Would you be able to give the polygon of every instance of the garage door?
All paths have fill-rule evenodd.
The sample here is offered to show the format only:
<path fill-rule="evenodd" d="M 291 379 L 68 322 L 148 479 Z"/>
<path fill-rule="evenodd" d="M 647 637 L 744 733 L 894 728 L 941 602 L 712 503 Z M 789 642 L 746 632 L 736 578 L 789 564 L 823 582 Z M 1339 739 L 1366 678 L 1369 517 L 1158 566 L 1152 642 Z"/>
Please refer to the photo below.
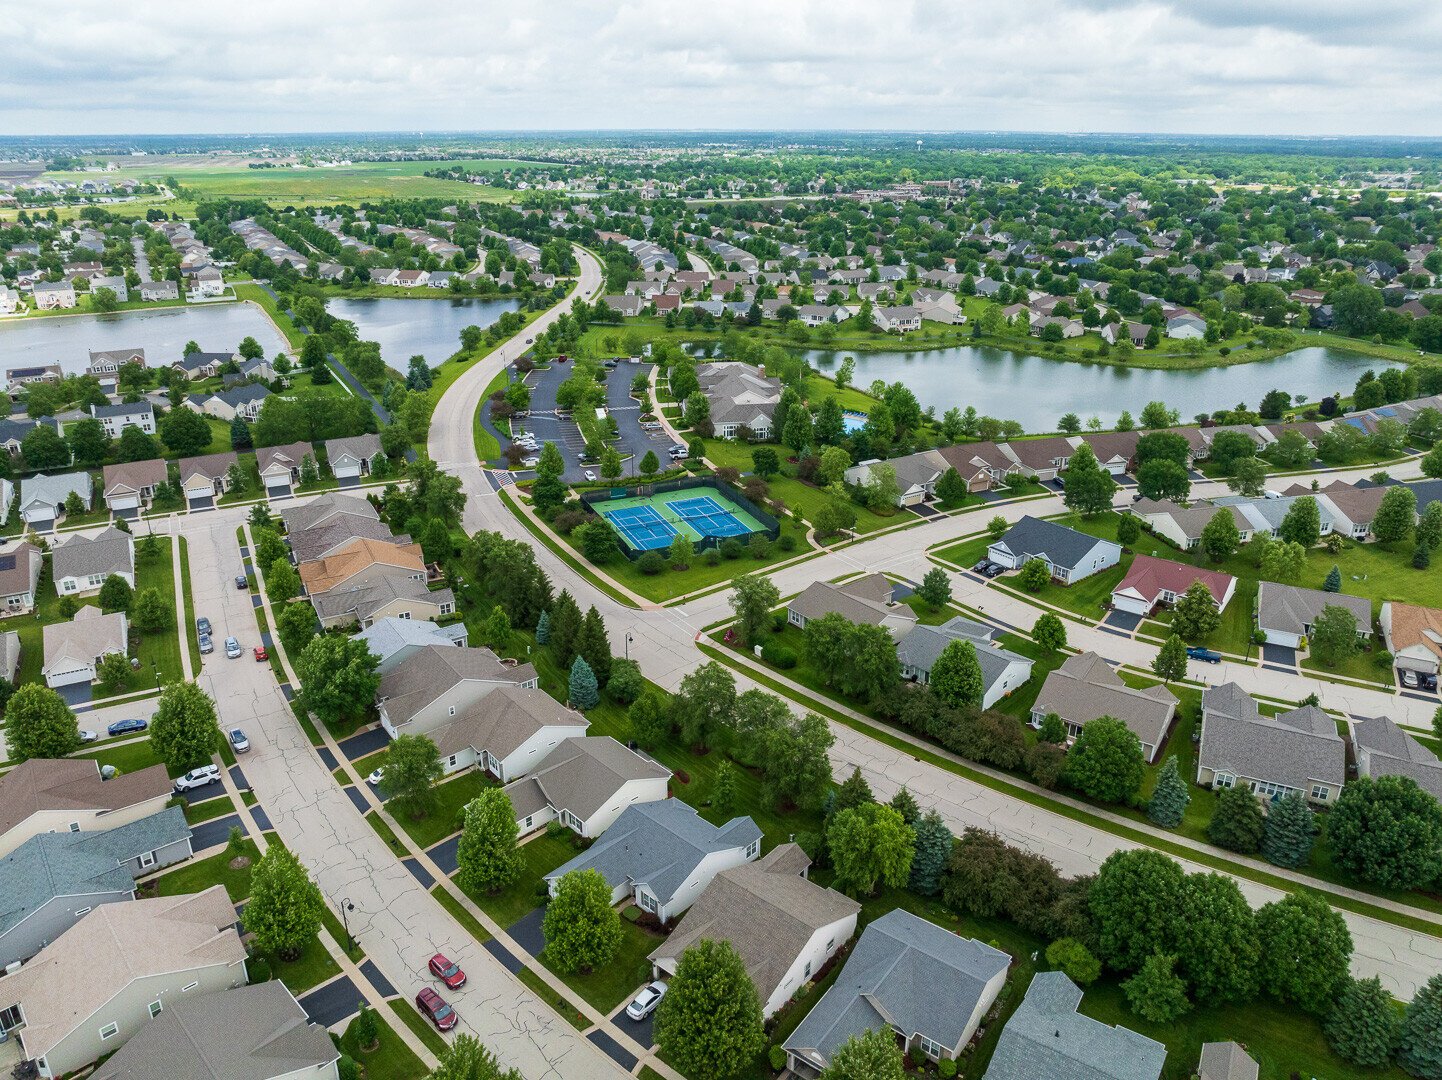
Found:
<path fill-rule="evenodd" d="M 356 465 L 346 465 L 333 468 L 333 475 L 338 480 L 350 478 L 358 478 L 360 475 L 360 468 L 357 463 Z"/>
<path fill-rule="evenodd" d="M 137 496 L 117 497 L 110 500 L 110 508 L 114 511 L 139 509 L 140 501 L 138 494 Z"/>
<path fill-rule="evenodd" d="M 51 671 L 46 677 L 47 684 L 50 688 L 92 682 L 94 675 L 93 668 L 86 666 L 70 670 L 62 671 Z"/>
<path fill-rule="evenodd" d="M 1116 609 L 1133 614 L 1144 616 L 1149 613 L 1149 605 L 1143 600 L 1113 593 L 1112 599 Z"/>

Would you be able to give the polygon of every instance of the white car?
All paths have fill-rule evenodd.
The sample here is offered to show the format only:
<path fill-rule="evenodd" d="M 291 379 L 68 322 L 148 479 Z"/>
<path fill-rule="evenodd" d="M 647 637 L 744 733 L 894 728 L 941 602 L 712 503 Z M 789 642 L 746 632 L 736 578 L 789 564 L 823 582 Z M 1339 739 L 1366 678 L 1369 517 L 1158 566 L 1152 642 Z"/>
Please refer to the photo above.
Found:
<path fill-rule="evenodd" d="M 177 792 L 182 792 L 206 786 L 219 780 L 220 776 L 220 770 L 218 766 L 211 764 L 194 769 L 175 780 L 174 787 Z"/>
<path fill-rule="evenodd" d="M 627 1016 L 636 1021 L 642 1020 L 656 1009 L 667 990 L 667 984 L 663 981 L 658 980 L 647 985 L 639 992 L 626 1009 Z"/>
<path fill-rule="evenodd" d="M 86 729 L 79 729 L 78 732 L 79 741 L 83 744 L 93 743 L 99 739 L 98 733 L 92 730 Z"/>
<path fill-rule="evenodd" d="M 242 650 L 237 638 L 233 637 L 228 637 L 225 641 L 225 648 L 226 656 L 231 659 L 238 658 L 242 655 Z"/>
<path fill-rule="evenodd" d="M 383 778 L 384 767 L 378 767 L 367 776 L 366 782 L 372 786 L 378 786 Z"/>
<path fill-rule="evenodd" d="M 583 474 L 585 479 L 590 482 L 595 482 L 597 478 L 596 473 L 592 470 L 586 469 Z"/>

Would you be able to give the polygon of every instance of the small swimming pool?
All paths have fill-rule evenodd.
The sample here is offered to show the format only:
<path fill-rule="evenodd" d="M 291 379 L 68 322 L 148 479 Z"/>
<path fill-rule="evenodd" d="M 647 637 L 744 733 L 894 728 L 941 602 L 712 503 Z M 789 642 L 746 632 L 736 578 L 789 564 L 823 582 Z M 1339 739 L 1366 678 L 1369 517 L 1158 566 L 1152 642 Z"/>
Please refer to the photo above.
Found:
<path fill-rule="evenodd" d="M 868 419 L 867 414 L 853 411 L 845 411 L 843 414 L 843 424 L 845 432 L 852 433 L 862 430 L 865 426 Z"/>

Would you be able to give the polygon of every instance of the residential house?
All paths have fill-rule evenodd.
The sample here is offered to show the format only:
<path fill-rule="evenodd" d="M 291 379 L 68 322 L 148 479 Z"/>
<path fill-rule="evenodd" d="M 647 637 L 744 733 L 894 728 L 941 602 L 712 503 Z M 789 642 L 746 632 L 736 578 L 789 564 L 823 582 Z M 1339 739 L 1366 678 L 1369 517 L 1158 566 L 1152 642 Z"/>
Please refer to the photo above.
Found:
<path fill-rule="evenodd" d="M 10 287 L 8 283 L 0 283 L 0 316 L 13 315 L 21 305 L 22 297 L 19 291 Z"/>
<path fill-rule="evenodd" d="M 383 676 L 420 650 L 430 645 L 466 648 L 469 634 L 463 621 L 443 626 L 428 621 L 390 616 L 376 620 L 356 635 L 379 660 L 378 671 Z"/>
<path fill-rule="evenodd" d="M 89 350 L 89 363 L 84 374 L 102 381 L 115 382 L 121 367 L 126 364 L 135 364 L 145 366 L 145 350 L 141 348 L 126 348 L 113 350 Z"/>
<path fill-rule="evenodd" d="M 1062 719 L 1069 739 L 1076 739 L 1086 723 L 1104 716 L 1121 720 L 1139 739 L 1146 762 L 1153 763 L 1158 760 L 1176 713 L 1178 698 L 1163 685 L 1139 689 L 1129 687 L 1103 658 L 1094 652 L 1084 652 L 1068 658 L 1059 668 L 1049 673 L 1033 706 L 1030 719 L 1031 725 L 1039 730 L 1046 715 L 1053 712 Z"/>
<path fill-rule="evenodd" d="M 39 548 L 25 541 L 20 541 L 0 552 L 0 615 L 12 615 L 28 613 L 33 610 L 36 600 L 36 591 L 43 566 L 43 554 Z"/>
<path fill-rule="evenodd" d="M 689 908 L 719 872 L 757 858 L 763 833 L 750 817 L 737 817 L 719 827 L 708 823 L 693 807 L 679 799 L 664 799 L 628 806 L 601 835 L 597 842 L 544 877 L 554 897 L 562 877 L 571 871 L 598 870 L 612 889 L 612 905 L 628 898 L 665 924 Z"/>
<path fill-rule="evenodd" d="M 911 306 L 878 306 L 873 307 L 873 323 L 884 332 L 907 333 L 921 329 L 921 310 Z"/>
<path fill-rule="evenodd" d="M 55 543 L 52 553 L 52 573 L 57 595 L 78 596 L 98 592 L 108 577 L 117 575 L 133 588 L 135 584 L 134 540 L 131 534 L 111 526 L 92 537 L 75 534 Z"/>
<path fill-rule="evenodd" d="M 626 318 L 640 316 L 646 305 L 646 300 L 639 296 L 633 295 L 608 295 L 602 297 L 600 302 L 604 303 L 609 309 Z"/>
<path fill-rule="evenodd" d="M 787 604 L 787 622 L 803 630 L 809 621 L 837 612 L 852 623 L 885 627 L 895 639 L 904 636 L 917 622 L 917 616 L 909 607 L 893 602 L 893 585 L 881 573 L 872 573 L 841 584 L 815 581 Z"/>
<path fill-rule="evenodd" d="M 34 1062 L 41 1077 L 58 1077 L 71 1073 L 116 1050 L 170 1005 L 191 993 L 198 997 L 246 984 L 246 951 L 235 929 L 236 911 L 223 886 L 217 885 L 201 893 L 102 905 L 90 912 L 19 970 L 0 979 L 0 1027 L 18 1039 L 23 1057 Z"/>
<path fill-rule="evenodd" d="M 1239 1044 L 1230 1041 L 1203 1043 L 1197 1071 L 1197 1080 L 1259 1080 L 1259 1065 Z"/>
<path fill-rule="evenodd" d="M 166 461 L 158 459 L 144 461 L 120 463 L 103 467 L 102 492 L 105 503 L 115 516 L 130 516 L 150 505 L 158 489 L 169 482 Z"/>
<path fill-rule="evenodd" d="M 125 278 L 117 275 L 105 276 L 91 277 L 90 284 L 90 291 L 93 296 L 100 289 L 109 289 L 114 295 L 116 300 L 121 303 L 129 302 L 129 294 Z"/>
<path fill-rule="evenodd" d="M 1123 340 L 1128 340 L 1136 349 L 1145 347 L 1147 338 L 1152 328 L 1149 324 L 1127 320 L 1123 320 L 1115 323 L 1104 323 L 1100 329 L 1100 336 L 1110 344 L 1114 345 Z"/>
<path fill-rule="evenodd" d="M 246 383 L 214 393 L 188 396 L 185 400 L 185 406 L 203 414 L 229 423 L 239 416 L 248 421 L 254 421 L 259 415 L 266 399 L 272 396 L 267 388 L 257 383 Z"/>
<path fill-rule="evenodd" d="M 1002 449 L 1020 465 L 1022 474 L 1040 481 L 1052 480 L 1065 470 L 1075 449 L 1071 440 L 1060 436 L 1018 440 L 1003 444 Z"/>
<path fill-rule="evenodd" d="M 1265 581 L 1259 585 L 1257 604 L 1257 628 L 1265 634 L 1267 643 L 1295 649 L 1301 648 L 1303 639 L 1309 637 L 1317 618 L 1326 606 L 1339 606 L 1350 612 L 1356 620 L 1358 636 L 1364 640 L 1372 634 L 1371 602 L 1365 598 Z"/>
<path fill-rule="evenodd" d="M 392 275 L 391 284 L 404 288 L 415 288 L 427 285 L 429 281 L 429 273 L 423 270 L 407 269 L 399 269 Z"/>
<path fill-rule="evenodd" d="M 655 976 L 674 976 L 684 951 L 701 940 L 729 942 L 737 952 L 761 1000 L 763 1018 L 770 1018 L 825 967 L 835 954 L 855 934 L 860 905 L 844 895 L 810 882 L 806 875 L 812 861 L 798 845 L 790 843 L 777 846 L 760 859 L 720 871 L 702 891 L 674 932 L 649 955 Z"/>
<path fill-rule="evenodd" d="M 221 271 L 215 267 L 207 265 L 196 270 L 190 277 L 192 292 L 199 297 L 214 297 L 222 295 L 225 290 L 225 283 Z"/>
<path fill-rule="evenodd" d="M 813 304 L 800 305 L 796 310 L 798 320 L 807 326 L 813 328 L 824 325 L 842 323 L 851 317 L 851 310 L 841 305 Z"/>
<path fill-rule="evenodd" d="M 1372 537 L 1371 528 L 1377 511 L 1388 488 L 1384 486 L 1354 486 L 1338 482 L 1328 486 L 1317 493 L 1315 497 L 1322 515 L 1333 520 L 1332 530 L 1359 541 L 1366 541 Z"/>
<path fill-rule="evenodd" d="M 408 534 L 394 535 L 385 523 L 377 519 L 349 513 L 338 513 L 325 518 L 324 523 L 308 529 L 293 531 L 287 537 L 296 564 L 323 559 L 338 553 L 357 540 L 367 540 L 407 548 L 413 544 Z"/>
<path fill-rule="evenodd" d="M 422 576 L 417 577 L 412 571 L 377 563 L 367 573 L 359 575 L 345 585 L 309 598 L 322 625 L 325 629 L 355 624 L 363 629 L 384 618 L 395 618 L 434 621 L 455 614 L 456 604 L 454 592 L 448 588 L 431 589 Z"/>
<path fill-rule="evenodd" d="M 503 789 L 511 803 L 519 831 L 523 836 L 557 821 L 583 838 L 593 839 L 606 831 L 628 808 L 665 800 L 669 797 L 670 769 L 606 736 L 565 738 L 550 752 L 531 775 L 511 782 Z"/>
<path fill-rule="evenodd" d="M 1245 527 L 1241 528 L 1243 543 L 1255 535 L 1266 534 L 1276 539 L 1288 513 L 1299 498 L 1310 498 L 1310 495 L 1270 497 L 1252 497 L 1236 495 L 1214 497 L 1211 502 L 1214 507 L 1231 507 L 1237 512 Z M 1329 507 L 1317 499 L 1320 524 L 1320 535 L 1325 537 L 1334 531 L 1335 522 Z"/>
<path fill-rule="evenodd" d="M 1336 801 L 1345 780 L 1345 745 L 1334 720 L 1318 707 L 1308 705 L 1272 716 L 1263 716 L 1254 700 L 1234 682 L 1206 687 L 1203 692 L 1201 731 L 1198 753 L 1197 783 L 1221 789 L 1245 783 L 1257 796 L 1274 800 L 1297 791 L 1314 803 L 1328 804 Z"/>
<path fill-rule="evenodd" d="M 289 535 L 321 527 L 330 523 L 340 516 L 378 520 L 378 512 L 368 499 L 331 492 L 324 493 L 305 503 L 285 508 L 279 513 Z"/>
<path fill-rule="evenodd" d="M 1208 591 L 1219 612 L 1224 610 L 1235 592 L 1236 580 L 1230 575 L 1168 560 L 1139 554 L 1112 593 L 1112 604 L 1118 610 L 1141 616 L 1149 616 L 1160 606 L 1169 607 L 1195 583 L 1200 582 Z"/>
<path fill-rule="evenodd" d="M 336 553 L 317 559 L 299 563 L 298 570 L 304 592 L 307 597 L 318 597 L 335 589 L 364 584 L 374 577 L 399 574 L 424 583 L 426 576 L 426 568 L 419 544 L 400 545 L 362 538 L 343 545 Z"/>
<path fill-rule="evenodd" d="M 213 500 L 229 490 L 231 469 L 239 464 L 237 454 L 231 451 L 183 459 L 178 463 L 178 473 L 181 486 L 191 510 L 213 506 Z"/>
<path fill-rule="evenodd" d="M 902 909 L 895 909 L 868 924 L 836 980 L 783 1044 L 790 1069 L 799 1077 L 814 1080 L 826 1069 L 836 1051 L 852 1037 L 873 1029 L 890 1030 L 899 1036 L 907 1053 L 916 1052 L 930 1060 L 956 1059 L 969 1042 L 1003 987 L 1011 961 L 1010 955 L 973 939 L 966 938 Z"/>
<path fill-rule="evenodd" d="M 1215 515 L 1220 512 L 1229 513 L 1238 529 L 1241 542 L 1246 543 L 1251 537 L 1253 525 L 1237 505 L 1221 507 L 1200 500 L 1191 507 L 1184 507 L 1168 500 L 1152 500 L 1144 498 L 1133 503 L 1129 510 L 1146 528 L 1183 550 L 1194 550 L 1199 546 L 1202 532 Z"/>
<path fill-rule="evenodd" d="M 104 831 L 147 818 L 164 810 L 173 790 L 165 766 L 159 764 L 103 779 L 98 761 L 76 758 L 55 759 L 31 758 L 14 767 L 0 779 L 0 856 L 6 855 L 34 836 L 49 833 L 84 833 Z"/>
<path fill-rule="evenodd" d="M 1100 539 L 1062 525 L 1027 515 L 1020 519 L 997 541 L 988 547 L 988 556 L 991 561 L 1009 569 L 1018 569 L 1033 559 L 1042 559 L 1047 565 L 1052 577 L 1064 584 L 1072 584 L 1118 564 L 1121 556 L 1121 547 L 1114 542 Z"/>
<path fill-rule="evenodd" d="M 1352 739 L 1358 775 L 1368 777 L 1399 776 L 1411 778 L 1422 789 L 1442 801 L 1442 762 L 1411 735 L 1386 716 L 1370 718 L 1354 718 L 1351 722 Z"/>
<path fill-rule="evenodd" d="M 1092 433 L 1076 437 L 1071 441 L 1087 444 L 1092 450 L 1100 466 L 1109 473 L 1115 476 L 1131 472 L 1137 444 L 1143 432 L 1134 431 L 1125 432 Z"/>
<path fill-rule="evenodd" d="M 217 992 L 179 998 L 147 1022 L 92 1075 L 92 1080 L 146 1080 L 196 1078 L 211 1080 L 339 1080 L 338 1062 L 341 1053 L 323 1025 L 312 1021 L 280 979 Z"/>
<path fill-rule="evenodd" d="M 1381 606 L 1380 621 L 1386 649 L 1393 655 L 1396 668 L 1437 676 L 1442 658 L 1442 610 L 1427 608 L 1391 600 Z"/>
<path fill-rule="evenodd" d="M 1021 468 L 1018 462 L 1002 450 L 1001 446 L 993 442 L 979 442 L 939 448 L 936 452 L 965 479 L 969 491 L 976 492 L 1008 486 L 1012 477 L 1021 475 Z"/>
<path fill-rule="evenodd" d="M 49 475 L 39 473 L 21 480 L 20 510 L 23 521 L 42 530 L 51 528 L 56 521 L 64 518 L 66 505 L 72 495 L 78 497 L 83 511 L 87 512 L 92 508 L 94 484 L 93 477 L 87 472 L 79 472 Z"/>
<path fill-rule="evenodd" d="M 480 770 L 504 784 L 537 770 L 562 740 L 583 736 L 590 724 L 583 714 L 565 707 L 539 689 L 503 684 L 430 734 L 448 774 L 477 765 Z"/>
<path fill-rule="evenodd" d="M 314 464 L 314 452 L 310 442 L 296 442 L 291 444 L 259 448 L 255 451 L 258 471 L 268 496 L 290 495 L 293 485 L 299 485 L 303 460 L 309 456 Z"/>
<path fill-rule="evenodd" d="M 917 309 L 923 320 L 949 325 L 959 325 L 965 323 L 966 317 L 956 297 L 952 292 L 941 289 L 917 288 L 910 298 L 911 305 Z"/>
<path fill-rule="evenodd" d="M 128 654 L 128 622 L 125 612 L 102 613 L 98 607 L 88 604 L 81 607 L 71 621 L 49 624 L 42 627 L 44 665 L 41 670 L 47 685 L 53 688 L 94 681 L 100 660 L 110 653 Z"/>
<path fill-rule="evenodd" d="M 1060 970 L 1036 973 L 1021 1004 L 1005 1024 L 983 1080 L 1140 1080 L 1159 1080 L 1166 1056 L 1166 1046 L 1121 1026 L 1110 1026 L 1078 1012 L 1083 991 Z"/>
<path fill-rule="evenodd" d="M 77 295 L 73 284 L 67 280 L 63 282 L 36 282 L 33 287 L 33 295 L 37 309 L 43 311 L 49 310 L 72 309 L 77 306 Z"/>
<path fill-rule="evenodd" d="M 52 383 L 60 381 L 64 374 L 59 364 L 48 364 L 12 369 L 7 372 L 7 380 L 8 388 L 12 395 L 17 393 L 24 387 L 34 383 Z"/>
<path fill-rule="evenodd" d="M 95 907 L 135 899 L 137 877 L 187 859 L 192 855 L 191 832 L 182 809 L 176 806 L 107 830 L 43 832 L 28 838 L 0 859 L 0 894 L 7 899 L 0 917 L 0 968 L 31 958 Z"/>
<path fill-rule="evenodd" d="M 712 425 L 716 436 L 733 439 L 743 427 L 749 429 L 755 437 L 764 440 L 773 438 L 772 424 L 775 408 L 780 399 L 782 387 L 779 379 L 767 376 L 763 366 L 753 367 L 735 362 L 707 362 L 696 366 L 696 373 L 701 391 L 708 400 Z"/>
<path fill-rule="evenodd" d="M 506 664 L 488 649 L 464 648 L 433 644 L 423 647 L 400 663 L 382 679 L 377 692 L 377 705 L 381 722 L 393 739 L 400 734 L 425 734 L 440 728 L 502 686 L 536 688 L 539 684 L 538 674 L 531 664 Z"/>
<path fill-rule="evenodd" d="M 144 302 L 174 301 L 179 299 L 179 290 L 176 282 L 168 280 L 151 281 L 139 283 L 138 291 L 139 299 Z"/>
<path fill-rule="evenodd" d="M 63 265 L 63 275 L 66 280 L 73 283 L 83 280 L 88 282 L 103 275 L 104 271 L 103 263 L 96 261 L 81 261 Z"/>
<path fill-rule="evenodd" d="M 1002 648 L 991 639 L 994 632 L 991 627 L 957 616 L 938 626 L 915 625 L 897 642 L 897 651 L 903 677 L 925 685 L 929 683 L 931 671 L 943 651 L 954 641 L 968 641 L 973 645 L 983 678 L 982 707 L 989 708 L 1029 680 L 1033 669 L 1033 661 L 1029 658 Z"/>
<path fill-rule="evenodd" d="M 193 351 L 184 354 L 181 359 L 172 363 L 172 368 L 192 379 L 198 380 L 212 378 L 218 375 L 222 367 L 231 363 L 238 363 L 242 358 L 237 352 L 217 352 Z"/>
<path fill-rule="evenodd" d="M 353 437 L 329 440 L 324 444 L 330 470 L 337 481 L 359 479 L 370 475 L 373 461 L 382 453 L 379 435 L 371 433 Z"/>
<path fill-rule="evenodd" d="M 890 467 L 895 474 L 898 487 L 896 505 L 903 507 L 921 504 L 935 495 L 936 484 L 949 467 L 947 460 L 938 451 L 924 451 L 883 462 L 879 459 L 868 459 L 848 468 L 842 476 L 845 483 L 854 487 L 864 487 L 872 483 L 872 468 L 883 464 Z"/>
<path fill-rule="evenodd" d="M 1205 319 L 1191 311 L 1179 310 L 1167 317 L 1165 328 L 1165 336 L 1171 339 L 1188 340 L 1199 340 L 1205 337 L 1207 325 Z"/>

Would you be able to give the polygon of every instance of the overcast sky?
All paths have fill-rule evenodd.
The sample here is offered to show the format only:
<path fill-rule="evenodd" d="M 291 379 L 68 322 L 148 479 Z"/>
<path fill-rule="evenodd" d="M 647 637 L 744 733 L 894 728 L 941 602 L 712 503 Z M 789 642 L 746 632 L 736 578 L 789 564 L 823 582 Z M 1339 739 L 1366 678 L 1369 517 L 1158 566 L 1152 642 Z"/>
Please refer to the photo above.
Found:
<path fill-rule="evenodd" d="M 405 0 L 259 0 L 177 3 L 172 0 L 61 0 L 7 5 L 0 56 L 0 133 L 21 134 L 606 128 L 820 128 L 1442 135 L 1442 4 L 1429 0 L 747 0 L 699 4 L 662 0 Z"/>

